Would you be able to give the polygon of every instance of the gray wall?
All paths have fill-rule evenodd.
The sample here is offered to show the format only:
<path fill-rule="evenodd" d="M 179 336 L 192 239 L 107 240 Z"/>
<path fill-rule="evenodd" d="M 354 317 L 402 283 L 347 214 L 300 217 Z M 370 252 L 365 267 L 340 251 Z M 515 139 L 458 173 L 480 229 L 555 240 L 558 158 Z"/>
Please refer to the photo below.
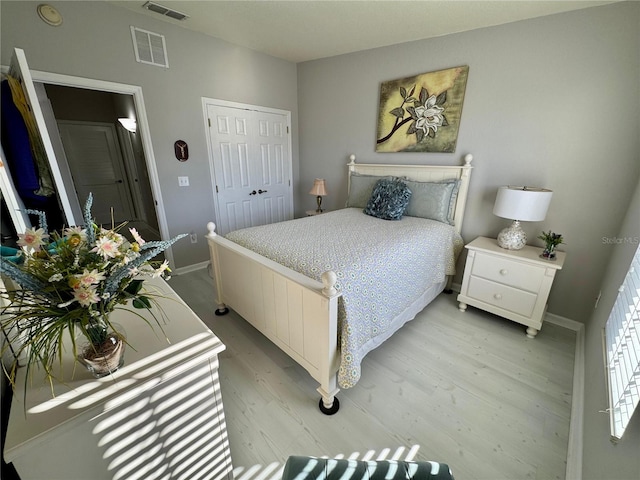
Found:
<path fill-rule="evenodd" d="M 615 446 L 609 442 L 608 415 L 599 412 L 607 407 L 601 333 L 635 245 L 611 246 L 602 237 L 638 237 L 640 233 L 640 133 L 640 2 L 626 2 L 432 39 L 298 64 L 301 184 L 310 186 L 315 177 L 325 177 L 331 194 L 322 201 L 329 209 L 342 207 L 346 198 L 346 165 L 349 153 L 355 153 L 360 161 L 378 163 L 459 163 L 465 153 L 473 152 L 475 168 L 471 182 L 468 207 L 462 232 L 467 242 L 479 235 L 494 237 L 509 222 L 492 215 L 497 186 L 508 184 L 540 185 L 554 190 L 554 196 L 545 222 L 523 224 L 533 244 L 539 231 L 551 229 L 565 236 L 567 259 L 564 269 L 556 276 L 548 311 L 586 323 L 586 356 L 583 473 L 584 479 L 640 479 L 640 415 L 637 411 L 622 441 Z M 374 153 L 379 82 L 460 65 L 469 65 L 470 69 L 456 154 Z M 299 209 L 313 207 L 313 198 L 303 192 L 297 203 Z M 604 292 L 598 310 L 592 310 L 599 291 Z M 464 265 L 463 257 L 459 263 L 459 275 Z"/>
<path fill-rule="evenodd" d="M 40 20 L 36 11 L 37 2 L 16 2 L 3 0 L 0 4 L 1 28 L 1 63 L 8 66 L 13 47 L 24 48 L 31 69 L 142 86 L 167 220 L 171 236 L 192 231 L 198 233 L 199 243 L 193 245 L 186 238 L 173 247 L 176 267 L 187 266 L 209 259 L 205 238 L 207 221 L 214 220 L 213 196 L 202 108 L 202 97 L 215 98 L 288 110 L 292 112 L 294 183 L 298 175 L 297 116 L 297 76 L 295 64 L 243 48 L 102 2 L 53 2 L 65 19 L 60 27 L 51 27 Z M 164 35 L 167 43 L 169 70 L 135 62 L 130 31 L 132 25 Z M 190 160 L 181 164 L 174 158 L 173 143 L 180 138 L 189 144 Z M 178 187 L 177 176 L 189 176 L 191 187 Z"/>
<path fill-rule="evenodd" d="M 315 177 L 325 177 L 330 194 L 323 202 L 329 210 L 343 206 L 346 198 L 346 168 L 349 153 L 355 153 L 360 161 L 378 163 L 439 163 L 458 164 L 466 153 L 473 153 L 475 163 L 462 235 L 467 242 L 479 235 L 494 237 L 510 222 L 491 214 L 497 188 L 506 184 L 543 186 L 555 192 L 545 221 L 523 224 L 532 244 L 541 244 L 536 235 L 549 229 L 564 234 L 568 261 L 556 279 L 550 298 L 549 311 L 585 323 L 591 314 L 611 249 L 602 243 L 602 236 L 615 236 L 640 174 L 640 127 L 638 85 L 640 81 L 639 28 L 640 4 L 632 2 L 583 10 L 298 64 L 301 185 L 310 188 Z M 380 82 L 461 65 L 470 66 L 456 154 L 374 153 Z M 303 191 L 296 204 L 299 210 L 313 207 L 314 198 Z M 464 258 L 460 258 L 458 276 L 460 282 Z"/>
<path fill-rule="evenodd" d="M 618 288 L 623 282 L 640 239 L 640 183 L 639 181 L 620 230 L 613 236 L 607 244 L 609 264 L 601 284 L 602 296 L 598 306 L 594 312 L 586 330 L 585 347 L 585 396 L 583 480 L 615 479 L 636 480 L 640 477 L 640 410 L 636 411 L 621 441 L 616 446 L 608 440 L 609 430 L 609 415 L 602 412 L 607 406 L 605 371 L 603 365 L 602 340 L 602 331 L 618 293 Z"/>

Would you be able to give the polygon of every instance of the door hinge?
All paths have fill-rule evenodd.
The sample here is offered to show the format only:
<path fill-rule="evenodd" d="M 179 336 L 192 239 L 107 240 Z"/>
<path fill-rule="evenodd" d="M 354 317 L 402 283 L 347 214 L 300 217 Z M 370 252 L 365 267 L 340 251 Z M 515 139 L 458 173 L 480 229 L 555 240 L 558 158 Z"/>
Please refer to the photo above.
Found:
<path fill-rule="evenodd" d="M 208 125 L 210 129 L 211 126 L 211 122 L 210 118 L 206 119 L 208 120 Z"/>
<path fill-rule="evenodd" d="M 216 193 L 219 193 L 218 187 L 216 184 Z"/>
<path fill-rule="evenodd" d="M 287 134 L 289 134 L 289 126 L 286 127 L 287 131 Z"/>
<path fill-rule="evenodd" d="M 288 185 L 291 186 L 291 180 L 289 178 L 288 182 Z"/>

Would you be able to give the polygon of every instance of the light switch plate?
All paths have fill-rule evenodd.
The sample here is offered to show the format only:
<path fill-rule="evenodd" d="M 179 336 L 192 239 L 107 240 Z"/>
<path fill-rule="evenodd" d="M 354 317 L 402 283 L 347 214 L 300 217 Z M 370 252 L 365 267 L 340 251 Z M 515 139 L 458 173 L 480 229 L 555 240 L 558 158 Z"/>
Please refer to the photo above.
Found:
<path fill-rule="evenodd" d="M 178 178 L 178 182 L 179 186 L 189 186 L 189 177 L 187 176 L 179 176 Z"/>

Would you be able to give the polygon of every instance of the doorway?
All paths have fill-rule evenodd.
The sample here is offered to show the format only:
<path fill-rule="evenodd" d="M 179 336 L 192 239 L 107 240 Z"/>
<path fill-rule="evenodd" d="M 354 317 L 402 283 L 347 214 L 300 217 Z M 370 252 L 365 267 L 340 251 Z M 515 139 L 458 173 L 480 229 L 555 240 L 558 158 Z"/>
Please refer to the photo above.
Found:
<path fill-rule="evenodd" d="M 45 90 L 42 85 L 51 85 L 74 88 L 78 91 L 94 91 L 121 95 L 117 98 L 130 100 L 130 109 L 127 116 L 136 119 L 137 127 L 136 144 L 124 150 L 129 151 L 137 149 L 148 178 L 148 182 L 139 182 L 141 191 L 146 187 L 149 194 L 142 195 L 149 203 L 148 211 L 153 213 L 147 217 L 156 220 L 161 239 L 169 239 L 169 234 L 160 187 L 141 86 L 130 85 L 40 71 L 32 71 L 28 68 L 26 57 L 21 49 L 14 49 L 14 54 L 9 72 L 19 76 L 28 98 L 40 130 L 55 179 L 59 201 L 68 223 L 81 224 L 80 208 L 66 160 L 61 155 L 62 161 L 58 161 L 58 151 L 63 151 L 55 119 L 50 117 L 48 122 L 40 109 L 41 95 L 37 94 L 34 83 L 40 83 L 40 91 Z M 13 217 L 20 216 L 20 210 L 13 211 L 20 205 L 19 198 L 18 203 L 10 202 L 12 222 L 16 228 L 23 228 L 21 222 L 16 223 Z M 170 247 L 164 253 L 170 265 L 174 267 L 173 253 Z M 3 191 L 9 190 L 5 184 L 5 171 L 0 177 Z M 48 135 L 48 129 L 55 130 L 51 140 Z M 57 142 L 60 149 L 55 149 L 51 144 Z M 48 100 L 44 94 L 42 104 L 46 104 Z"/>
<path fill-rule="evenodd" d="M 157 240 L 161 238 L 158 219 L 155 211 L 152 191 L 143 148 L 140 139 L 140 132 L 127 130 L 117 119 L 126 118 L 135 121 L 137 116 L 131 95 L 45 84 L 44 92 L 56 123 L 48 128 L 57 130 L 64 150 L 56 154 L 59 163 L 65 163 L 72 179 L 78 205 L 84 205 L 89 192 L 93 193 L 93 213 L 97 222 L 106 226 L 128 221 L 128 227 L 135 227 L 145 240 Z M 39 98 L 44 111 L 47 105 Z M 41 90 L 37 90 L 41 98 Z"/>

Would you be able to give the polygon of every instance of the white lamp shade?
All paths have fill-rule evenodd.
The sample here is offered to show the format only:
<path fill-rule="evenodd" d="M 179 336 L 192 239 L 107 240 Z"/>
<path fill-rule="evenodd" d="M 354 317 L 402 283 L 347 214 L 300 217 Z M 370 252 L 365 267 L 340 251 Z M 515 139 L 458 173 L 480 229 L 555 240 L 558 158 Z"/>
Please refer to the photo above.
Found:
<path fill-rule="evenodd" d="M 326 196 L 327 194 L 325 183 L 325 180 L 316 178 L 314 182 L 313 186 L 309 193 L 310 194 L 318 196 Z"/>
<path fill-rule="evenodd" d="M 540 221 L 544 220 L 550 203 L 553 191 L 536 187 L 505 186 L 499 188 L 494 207 L 493 212 L 497 216 L 509 219 L 523 221 Z"/>

